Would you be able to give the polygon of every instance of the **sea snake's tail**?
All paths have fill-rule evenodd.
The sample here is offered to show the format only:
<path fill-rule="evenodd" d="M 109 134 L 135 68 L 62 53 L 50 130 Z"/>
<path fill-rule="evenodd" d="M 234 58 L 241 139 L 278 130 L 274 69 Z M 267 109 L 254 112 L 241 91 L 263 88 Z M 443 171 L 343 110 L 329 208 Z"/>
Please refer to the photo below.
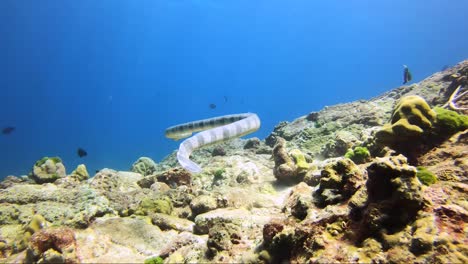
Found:
<path fill-rule="evenodd" d="M 181 151 L 178 151 L 177 154 L 177 158 L 180 165 L 187 170 L 194 174 L 199 173 L 202 171 L 202 168 L 197 164 L 189 159 L 187 155 L 184 155 L 179 152 Z"/>

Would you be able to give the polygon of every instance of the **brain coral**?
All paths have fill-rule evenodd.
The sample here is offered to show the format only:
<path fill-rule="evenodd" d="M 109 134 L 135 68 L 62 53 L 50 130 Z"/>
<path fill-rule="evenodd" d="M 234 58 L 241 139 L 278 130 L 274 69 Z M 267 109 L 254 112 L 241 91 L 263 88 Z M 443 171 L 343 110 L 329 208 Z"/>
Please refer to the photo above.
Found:
<path fill-rule="evenodd" d="M 423 134 L 428 129 L 432 127 L 436 117 L 436 113 L 434 112 L 423 98 L 415 95 L 402 97 L 395 107 L 392 116 L 390 124 L 386 124 L 376 135 L 378 141 L 383 142 L 388 142 L 405 141 L 411 138 L 417 137 Z"/>

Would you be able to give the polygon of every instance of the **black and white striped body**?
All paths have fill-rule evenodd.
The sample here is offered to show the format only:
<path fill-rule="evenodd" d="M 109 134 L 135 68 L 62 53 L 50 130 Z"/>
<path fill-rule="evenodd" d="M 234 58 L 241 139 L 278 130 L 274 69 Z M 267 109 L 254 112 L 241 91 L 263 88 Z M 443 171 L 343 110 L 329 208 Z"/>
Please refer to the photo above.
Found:
<path fill-rule="evenodd" d="M 236 114 L 195 121 L 170 127 L 165 132 L 166 137 L 178 140 L 190 136 L 194 132 L 202 131 L 201 132 L 183 141 L 180 145 L 177 154 L 177 158 L 181 166 L 193 173 L 198 173 L 201 171 L 201 167 L 189 159 L 191 153 L 198 148 L 230 139 L 236 137 L 240 137 L 252 133 L 259 129 L 260 125 L 260 121 L 257 115 L 253 113 L 245 113 L 241 114 Z"/>

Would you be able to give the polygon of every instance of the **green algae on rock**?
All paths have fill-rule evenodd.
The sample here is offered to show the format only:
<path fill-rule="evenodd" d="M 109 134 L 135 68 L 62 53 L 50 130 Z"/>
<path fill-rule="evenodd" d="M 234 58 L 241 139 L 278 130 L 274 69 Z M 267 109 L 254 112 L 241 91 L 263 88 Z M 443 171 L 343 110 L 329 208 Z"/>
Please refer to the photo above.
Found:
<path fill-rule="evenodd" d="M 162 264 L 164 263 L 164 259 L 162 257 L 158 256 L 154 257 L 153 257 L 146 259 L 145 258 L 144 264 Z"/>
<path fill-rule="evenodd" d="M 363 147 L 357 146 L 356 148 L 350 149 L 346 152 L 345 157 L 350 159 L 357 164 L 366 163 L 364 162 L 370 161 L 370 154 L 369 150 L 365 147 Z"/>
<path fill-rule="evenodd" d="M 138 208 L 135 213 L 135 214 L 140 215 L 149 215 L 152 213 L 161 213 L 170 215 L 172 213 L 173 207 L 171 200 L 167 197 L 163 197 L 158 199 L 144 198 L 142 199 Z"/>
<path fill-rule="evenodd" d="M 468 129 L 468 115 L 463 115 L 451 110 L 445 109 L 440 107 L 436 107 L 433 109 L 437 114 L 436 123 L 437 127 L 440 131 L 440 133 L 447 134 L 450 136 L 455 133 L 463 130 Z"/>
<path fill-rule="evenodd" d="M 424 184 L 425 185 L 429 185 L 433 184 L 437 182 L 437 176 L 431 172 L 426 168 L 421 166 L 418 166 L 417 169 L 417 173 L 416 175 L 420 182 Z"/>

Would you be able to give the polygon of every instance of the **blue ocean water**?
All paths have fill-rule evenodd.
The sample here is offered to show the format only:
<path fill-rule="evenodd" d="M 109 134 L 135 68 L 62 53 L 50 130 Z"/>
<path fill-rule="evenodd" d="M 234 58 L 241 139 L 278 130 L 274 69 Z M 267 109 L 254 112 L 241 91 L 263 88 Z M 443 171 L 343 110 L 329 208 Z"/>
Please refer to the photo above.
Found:
<path fill-rule="evenodd" d="M 0 127 L 15 126 L 15 130 L 8 135 L 0 134 L 0 177 L 27 174 L 36 160 L 44 156 L 60 156 L 63 160 L 69 174 L 80 162 L 86 164 L 90 173 L 105 167 L 126 171 L 139 156 L 147 156 L 159 161 L 178 147 L 179 143 L 163 137 L 165 128 L 179 123 L 233 113 L 254 112 L 260 116 L 263 125 L 259 131 L 249 136 L 266 137 L 278 122 L 293 119 L 329 105 L 373 97 L 402 84 L 403 64 L 409 65 L 415 82 L 468 57 L 468 25 L 466 18 L 468 0 L 433 0 L 353 1 L 333 0 L 321 1 L 299 0 L 284 1 L 274 0 L 98 0 L 1 0 L 0 5 Z M 78 147 L 84 148 L 89 155 L 80 159 L 76 152 Z"/>

